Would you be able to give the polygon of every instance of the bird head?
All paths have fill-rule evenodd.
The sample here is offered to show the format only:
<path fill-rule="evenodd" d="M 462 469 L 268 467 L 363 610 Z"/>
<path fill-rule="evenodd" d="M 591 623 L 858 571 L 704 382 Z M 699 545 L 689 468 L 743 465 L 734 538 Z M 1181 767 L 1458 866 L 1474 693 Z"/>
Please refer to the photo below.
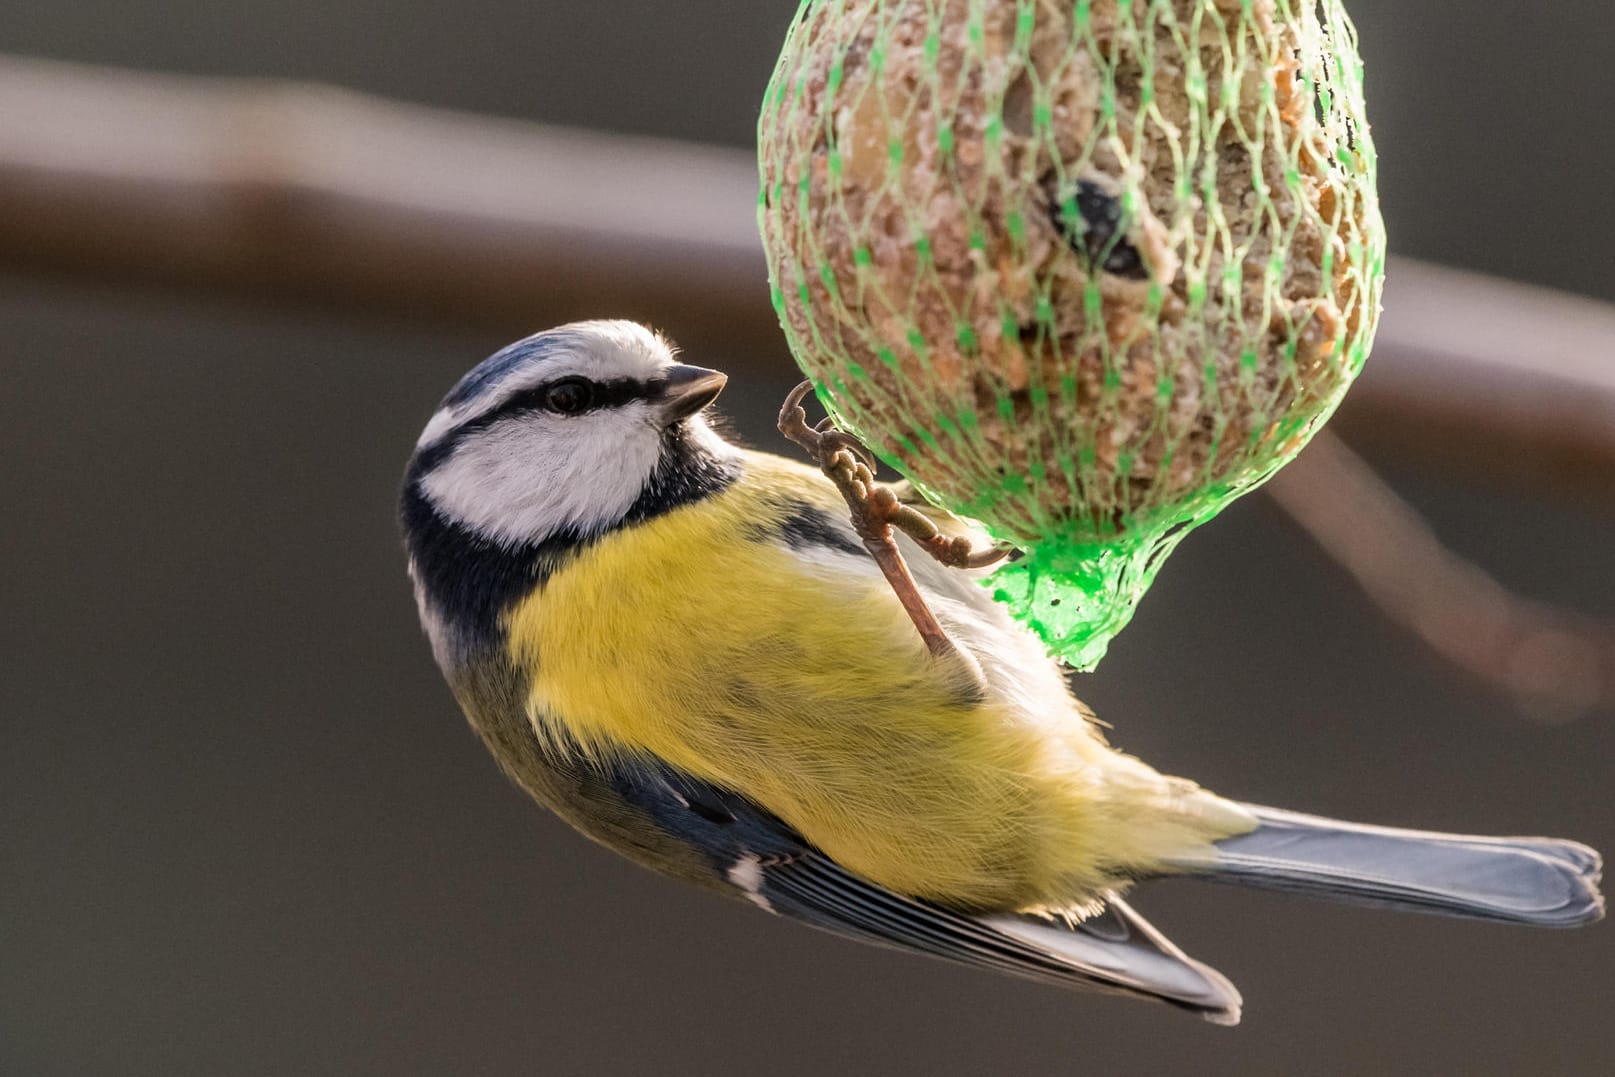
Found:
<path fill-rule="evenodd" d="M 632 519 L 653 514 L 659 503 L 704 478 L 716 481 L 733 450 L 712 431 L 701 412 L 717 397 L 728 379 L 720 372 L 677 362 L 668 341 L 642 326 L 628 321 L 589 321 L 544 331 L 508 346 L 473 368 L 444 399 L 419 438 L 406 479 L 406 498 L 417 497 L 443 522 L 502 549 L 530 548 L 552 542 L 584 542 Z"/>

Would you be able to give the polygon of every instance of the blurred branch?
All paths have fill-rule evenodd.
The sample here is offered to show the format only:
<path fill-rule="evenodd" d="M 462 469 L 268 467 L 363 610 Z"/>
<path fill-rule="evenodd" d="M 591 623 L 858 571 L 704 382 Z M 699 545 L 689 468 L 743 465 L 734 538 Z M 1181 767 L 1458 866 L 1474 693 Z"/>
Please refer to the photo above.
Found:
<path fill-rule="evenodd" d="M 1442 657 L 1478 679 L 1512 695 L 1540 715 L 1565 720 L 1596 708 L 1615 708 L 1615 626 L 1514 595 L 1474 564 L 1445 548 L 1426 522 L 1337 437 L 1327 431 L 1265 487 L 1277 502 L 1331 558 L 1344 567 L 1388 618 L 1412 632 Z"/>
<path fill-rule="evenodd" d="M 1377 443 L 1440 459 L 1465 471 L 1615 500 L 1615 305 L 1412 260 L 1390 260 L 1384 314 L 1372 360 L 1341 411 L 1335 428 L 1358 443 Z"/>
<path fill-rule="evenodd" d="M 747 151 L 564 130 L 387 102 L 331 88 L 148 74 L 0 57 L 0 268 L 225 291 L 493 325 L 511 334 L 589 314 L 633 317 L 769 355 L 782 350 L 755 228 L 755 167 Z M 1394 260 L 1375 358 L 1336 423 L 1351 436 L 1457 460 L 1471 471 L 1578 485 L 1608 498 L 1615 488 L 1615 307 L 1403 260 Z M 1268 489 L 1392 618 L 1411 627 L 1450 660 L 1485 680 L 1574 707 L 1612 698 L 1610 630 L 1515 597 L 1441 547 L 1424 523 L 1339 443 L 1325 435 Z"/>
<path fill-rule="evenodd" d="M 234 291 L 495 325 L 516 333 L 583 311 L 694 324 L 752 344 L 779 345 L 752 214 L 757 197 L 753 166 L 745 153 L 658 140 L 622 138 L 396 104 L 328 87 L 149 74 L 0 56 L 0 267 Z"/>
<path fill-rule="evenodd" d="M 399 104 L 329 88 L 148 74 L 0 56 L 0 267 L 228 290 L 488 324 L 512 333 L 587 314 L 634 317 L 774 355 L 782 350 L 755 227 L 756 167 L 748 151 L 565 130 Z M 1477 469 L 1615 493 L 1615 307 L 1403 260 L 1392 261 L 1377 354 L 1339 419 L 1354 439 L 1391 441 Z"/>

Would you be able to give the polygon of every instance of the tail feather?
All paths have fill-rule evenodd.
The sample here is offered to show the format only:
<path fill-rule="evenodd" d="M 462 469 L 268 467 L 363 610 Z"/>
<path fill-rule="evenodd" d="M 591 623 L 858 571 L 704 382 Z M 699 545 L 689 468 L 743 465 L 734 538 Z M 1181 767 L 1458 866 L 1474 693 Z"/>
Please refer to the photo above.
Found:
<path fill-rule="evenodd" d="M 1605 904 L 1598 888 L 1602 865 L 1599 853 L 1579 843 L 1543 838 L 1486 838 L 1361 825 L 1244 804 L 1261 822 L 1255 831 L 1218 842 L 1215 862 L 1183 865 L 1185 872 L 1223 881 L 1314 895 L 1354 903 L 1394 907 L 1451 916 L 1551 927 L 1575 927 L 1601 919 Z"/>

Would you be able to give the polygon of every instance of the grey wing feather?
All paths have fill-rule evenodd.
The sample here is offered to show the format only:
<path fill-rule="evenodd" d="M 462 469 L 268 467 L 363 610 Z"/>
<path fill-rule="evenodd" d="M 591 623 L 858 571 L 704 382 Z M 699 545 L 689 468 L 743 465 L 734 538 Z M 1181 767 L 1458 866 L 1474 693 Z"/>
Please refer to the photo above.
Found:
<path fill-rule="evenodd" d="M 1189 1010 L 1217 1024 L 1237 1024 L 1241 1001 L 1236 989 L 1218 973 L 1186 956 L 1119 899 L 1112 898 L 1103 913 L 1075 925 L 1026 915 L 971 915 L 900 895 L 852 874 L 814 848 L 782 822 L 740 796 L 649 761 L 623 761 L 601 775 L 623 799 L 639 807 L 649 822 L 709 856 L 714 875 L 728 883 L 738 895 L 781 915 L 851 938 L 1055 984 L 1151 998 Z"/>
<path fill-rule="evenodd" d="M 1187 1009 L 1216 1024 L 1237 1025 L 1242 1007 L 1239 993 L 1220 973 L 1188 957 L 1118 898 L 1110 896 L 1102 913 L 1076 924 L 1017 914 L 969 915 L 903 897 L 853 876 L 816 852 L 791 863 L 765 868 L 757 892 L 776 912 L 831 931 L 867 941 L 1052 984 L 1148 998 Z"/>

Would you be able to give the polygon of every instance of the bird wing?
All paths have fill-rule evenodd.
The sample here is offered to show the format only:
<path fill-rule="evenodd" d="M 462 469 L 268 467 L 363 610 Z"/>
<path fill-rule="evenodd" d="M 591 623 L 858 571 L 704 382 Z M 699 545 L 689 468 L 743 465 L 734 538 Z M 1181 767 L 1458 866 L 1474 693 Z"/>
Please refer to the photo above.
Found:
<path fill-rule="evenodd" d="M 1104 911 L 1077 924 L 1022 914 L 971 915 L 903 896 L 854 875 L 808 843 L 785 824 L 743 797 L 649 760 L 620 760 L 604 766 L 600 774 L 616 795 L 646 815 L 665 834 L 700 850 L 731 891 L 768 911 L 862 941 L 1055 984 L 1156 999 L 1194 1012 L 1217 1024 L 1236 1024 L 1242 1002 L 1236 989 L 1219 973 L 1185 955 L 1119 898 L 1110 895 Z"/>

